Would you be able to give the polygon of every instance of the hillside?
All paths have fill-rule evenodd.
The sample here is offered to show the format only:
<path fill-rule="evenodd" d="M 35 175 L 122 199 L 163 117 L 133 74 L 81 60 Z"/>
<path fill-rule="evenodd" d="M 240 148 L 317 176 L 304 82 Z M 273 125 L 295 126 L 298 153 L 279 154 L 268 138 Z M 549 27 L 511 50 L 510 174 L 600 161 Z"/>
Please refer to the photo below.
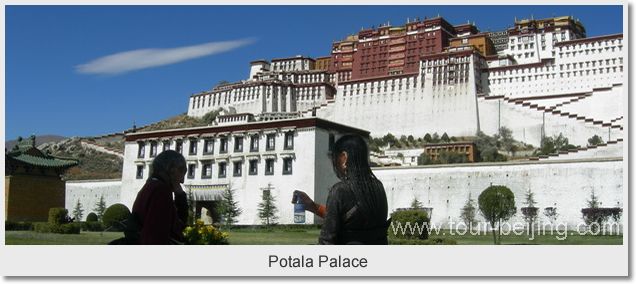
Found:
<path fill-rule="evenodd" d="M 62 176 L 66 180 L 80 180 L 103 179 L 120 179 L 122 171 L 123 161 L 119 156 L 104 153 L 87 147 L 83 147 L 81 143 L 81 138 L 77 137 L 73 137 L 59 142 L 47 142 L 37 147 L 44 152 L 47 152 L 54 156 L 78 159 L 81 165 L 72 168 Z"/>

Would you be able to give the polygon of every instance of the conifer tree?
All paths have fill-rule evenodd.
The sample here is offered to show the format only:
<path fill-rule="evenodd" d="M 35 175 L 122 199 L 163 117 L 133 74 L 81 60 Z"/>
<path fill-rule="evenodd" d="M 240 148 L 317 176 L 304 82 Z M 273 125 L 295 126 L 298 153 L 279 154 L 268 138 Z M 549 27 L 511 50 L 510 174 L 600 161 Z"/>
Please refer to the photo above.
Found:
<path fill-rule="evenodd" d="M 103 217 L 104 213 L 106 210 L 106 204 L 104 200 L 103 193 L 100 197 L 99 201 L 95 204 L 94 210 L 98 217 L 99 222 L 103 221 Z"/>
<path fill-rule="evenodd" d="M 275 198 L 271 192 L 271 184 L 268 184 L 268 187 L 262 191 L 262 202 L 258 204 L 258 209 L 259 217 L 263 222 L 263 223 L 267 225 L 274 224 L 277 218 L 276 214 L 278 210 L 275 204 Z"/>
<path fill-rule="evenodd" d="M 83 212 L 84 212 L 82 204 L 81 205 L 79 198 L 73 210 L 72 215 L 76 222 L 80 222 L 83 216 Z"/>
<path fill-rule="evenodd" d="M 238 205 L 238 201 L 235 200 L 235 190 L 228 188 L 222 192 L 222 199 L 217 210 L 220 215 L 224 218 L 225 224 L 230 226 L 236 223 L 238 216 L 242 213 L 242 209 Z"/>

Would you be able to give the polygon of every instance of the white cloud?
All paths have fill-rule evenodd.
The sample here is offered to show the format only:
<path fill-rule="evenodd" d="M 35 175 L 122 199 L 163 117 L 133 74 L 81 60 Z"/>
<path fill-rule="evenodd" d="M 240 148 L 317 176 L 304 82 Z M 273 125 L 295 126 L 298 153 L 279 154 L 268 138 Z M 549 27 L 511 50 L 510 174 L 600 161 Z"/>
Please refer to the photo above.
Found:
<path fill-rule="evenodd" d="M 214 42 L 191 46 L 168 49 L 143 49 L 123 52 L 99 58 L 87 63 L 79 65 L 75 67 L 77 73 L 88 74 L 118 74 L 148 68 L 167 65 L 232 50 L 251 43 L 255 41 L 254 39 L 242 39 L 234 41 Z"/>

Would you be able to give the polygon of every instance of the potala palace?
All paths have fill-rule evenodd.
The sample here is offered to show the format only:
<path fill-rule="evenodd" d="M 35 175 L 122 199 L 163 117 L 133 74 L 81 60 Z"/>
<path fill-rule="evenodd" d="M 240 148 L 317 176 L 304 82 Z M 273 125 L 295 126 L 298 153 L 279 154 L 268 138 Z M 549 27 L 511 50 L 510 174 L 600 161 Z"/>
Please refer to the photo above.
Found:
<path fill-rule="evenodd" d="M 251 62 L 245 80 L 216 86 L 213 90 L 191 95 L 187 115 L 197 117 L 222 108 L 223 112 L 211 126 L 132 133 L 126 135 L 122 181 L 67 182 L 66 207 L 71 210 L 77 199 L 89 201 L 103 194 L 108 203 L 122 203 L 131 208 L 136 195 L 148 176 L 148 168 L 154 156 L 163 149 L 178 149 L 188 160 L 188 176 L 184 185 L 196 201 L 198 213 L 205 218 L 207 211 L 213 212 L 223 188 L 234 188 L 242 211 L 238 224 L 258 224 L 257 207 L 264 190 L 275 196 L 280 223 L 293 223 L 292 191 L 302 189 L 324 204 L 329 188 L 336 180 L 328 159 L 329 147 L 341 134 L 354 132 L 366 136 L 380 137 L 388 133 L 421 137 L 428 133 L 446 133 L 452 136 L 474 136 L 479 130 L 491 136 L 504 126 L 511 130 L 516 140 L 538 146 L 542 137 L 561 133 L 583 148 L 539 158 L 499 163 L 475 163 L 429 166 L 416 166 L 402 160 L 402 166 L 374 168 L 374 172 L 386 187 L 390 211 L 409 206 L 416 196 L 432 213 L 432 221 L 441 224 L 459 220 L 460 210 L 470 195 L 475 199 L 489 184 L 504 185 L 514 190 L 518 208 L 523 207 L 525 192 L 532 190 L 539 208 L 556 207 L 559 213 L 558 221 L 574 226 L 582 221 L 580 212 L 593 191 L 605 207 L 624 207 L 625 190 L 623 125 L 627 99 L 627 89 L 623 68 L 627 53 L 622 34 L 587 38 L 584 25 L 570 16 L 541 19 L 523 19 L 504 31 L 480 32 L 474 24 L 452 25 L 442 18 L 408 20 L 403 26 L 382 25 L 333 42 L 329 56 L 314 58 L 302 56 L 269 60 L 259 59 Z M 606 143 L 586 148 L 588 138 L 600 135 Z M 311 217 L 307 223 L 321 222 L 320 218 Z M 513 222 L 522 220 L 519 210 Z M 540 211 L 541 220 L 548 220 Z"/>

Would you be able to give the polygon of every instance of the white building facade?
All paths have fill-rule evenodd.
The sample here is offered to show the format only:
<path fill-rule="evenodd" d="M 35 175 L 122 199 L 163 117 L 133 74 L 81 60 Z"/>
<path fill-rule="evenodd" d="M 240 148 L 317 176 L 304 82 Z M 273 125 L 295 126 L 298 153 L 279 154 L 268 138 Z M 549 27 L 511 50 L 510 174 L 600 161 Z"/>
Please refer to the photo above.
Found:
<path fill-rule="evenodd" d="M 379 137 L 388 133 L 421 137 L 428 133 L 447 133 L 452 136 L 471 136 L 480 130 L 489 135 L 494 135 L 502 125 L 512 130 L 515 139 L 536 146 L 540 144 L 541 137 L 562 134 L 569 138 L 572 144 L 584 146 L 591 136 L 598 135 L 609 141 L 622 137 L 622 124 L 624 113 L 625 81 L 623 68 L 626 55 L 622 34 L 585 38 L 585 31 L 581 24 L 570 17 L 560 17 L 546 20 L 523 20 L 515 23 L 515 27 L 500 34 L 496 40 L 506 42 L 497 46 L 497 54 L 485 56 L 469 46 L 452 47 L 440 53 L 419 56 L 419 72 L 361 79 L 336 79 L 326 71 L 311 70 L 311 64 L 300 64 L 308 59 L 301 57 L 271 60 L 276 70 L 267 62 L 257 61 L 252 67 L 250 80 L 233 84 L 215 91 L 194 95 L 190 99 L 189 115 L 200 116 L 219 107 L 234 108 L 239 112 L 252 112 L 257 116 L 273 112 L 293 112 L 301 116 L 316 116 L 370 131 L 372 136 Z"/>
<path fill-rule="evenodd" d="M 148 178 L 150 166 L 154 157 L 163 150 L 170 149 L 180 151 L 186 159 L 188 170 L 183 187 L 197 204 L 197 213 L 204 211 L 214 212 L 216 205 L 221 199 L 221 192 L 228 188 L 235 189 L 235 197 L 243 211 L 236 224 L 260 224 L 257 207 L 263 200 L 263 194 L 271 194 L 275 199 L 275 204 L 278 209 L 278 223 L 288 224 L 293 223 L 293 205 L 291 201 L 293 191 L 297 189 L 306 192 L 318 202 L 324 204 L 329 190 L 333 184 L 337 182 L 329 156 L 330 146 L 344 133 L 356 133 L 367 138 L 368 132 L 317 118 L 302 118 L 261 122 L 252 122 L 221 124 L 216 126 L 136 133 L 126 135 L 125 159 L 123 168 L 121 202 L 131 209 L 138 192 Z M 311 224 L 315 222 L 314 216 L 308 215 L 306 223 Z M 218 216 L 213 215 L 214 219 L 218 221 Z"/>

